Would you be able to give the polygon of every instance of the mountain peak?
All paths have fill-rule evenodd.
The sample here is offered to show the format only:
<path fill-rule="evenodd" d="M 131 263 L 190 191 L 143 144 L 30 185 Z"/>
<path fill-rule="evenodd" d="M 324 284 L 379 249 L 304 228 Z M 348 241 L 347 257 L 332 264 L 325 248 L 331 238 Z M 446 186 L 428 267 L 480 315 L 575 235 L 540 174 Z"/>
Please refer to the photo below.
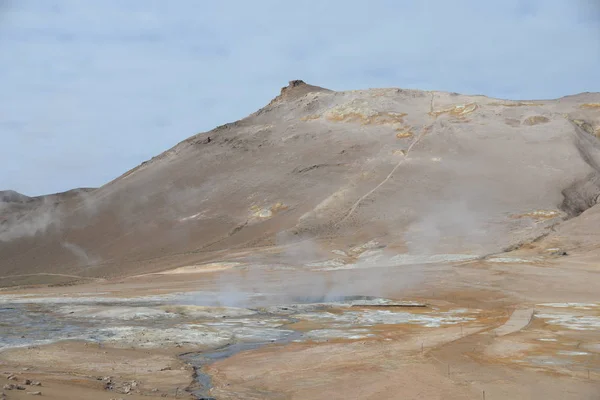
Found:
<path fill-rule="evenodd" d="M 288 87 L 296 87 L 304 85 L 306 85 L 306 83 L 302 80 L 293 80 L 289 81 Z"/>
<path fill-rule="evenodd" d="M 321 87 L 308 84 L 302 80 L 289 80 L 288 86 L 282 87 L 279 95 L 272 100 L 269 105 L 282 101 L 287 101 L 294 100 L 312 92 L 332 92 L 331 90 Z"/>

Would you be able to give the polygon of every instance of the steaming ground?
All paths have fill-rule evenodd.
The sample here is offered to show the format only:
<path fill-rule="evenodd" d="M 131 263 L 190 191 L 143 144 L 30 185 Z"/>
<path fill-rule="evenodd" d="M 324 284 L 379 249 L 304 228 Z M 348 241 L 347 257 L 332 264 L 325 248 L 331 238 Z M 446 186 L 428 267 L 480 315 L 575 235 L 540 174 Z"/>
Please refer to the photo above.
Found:
<path fill-rule="evenodd" d="M 0 352 L 0 370 L 7 376 L 6 397 L 20 399 L 37 390 L 50 399 L 164 398 L 271 399 L 481 399 L 595 399 L 600 391 L 600 282 L 598 275 L 600 172 L 600 94 L 586 93 L 554 100 L 517 102 L 438 92 L 392 89 L 337 92 L 293 81 L 270 104 L 243 120 L 194 136 L 100 188 L 32 198 L 8 190 L 0 194 Z M 17 390 L 27 379 L 43 383 L 38 389 Z"/>
<path fill-rule="evenodd" d="M 594 399 L 600 387 L 600 303 L 595 269 L 582 266 L 578 257 L 563 256 L 559 267 L 554 255 L 528 262 L 513 261 L 495 262 L 479 259 L 388 265 L 364 262 L 347 269 L 314 269 L 310 266 L 233 262 L 199 264 L 182 268 L 172 273 L 145 274 L 137 277 L 62 287 L 45 287 L 5 291 L 0 297 L 1 328 L 0 361 L 3 370 L 24 379 L 41 380 L 43 396 L 58 399 L 73 391 L 97 400 L 125 395 L 176 398 L 214 397 L 219 399 L 354 398 L 358 392 L 364 398 L 402 398 L 474 399 L 486 392 L 486 398 Z M 380 285 L 366 284 L 375 276 Z M 10 398 L 19 392 L 7 391 Z"/>

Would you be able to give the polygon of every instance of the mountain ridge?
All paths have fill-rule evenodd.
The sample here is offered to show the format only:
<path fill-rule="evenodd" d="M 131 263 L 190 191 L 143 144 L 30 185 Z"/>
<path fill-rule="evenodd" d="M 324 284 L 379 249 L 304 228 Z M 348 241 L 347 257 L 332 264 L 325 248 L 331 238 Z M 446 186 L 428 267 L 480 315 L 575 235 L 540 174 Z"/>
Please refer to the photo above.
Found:
<path fill-rule="evenodd" d="M 276 249 L 308 240 L 314 242 L 314 257 L 333 245 L 344 246 L 375 239 L 398 251 L 414 254 L 461 253 L 486 254 L 533 240 L 570 217 L 563 191 L 575 187 L 569 204 L 590 208 L 599 189 L 595 185 L 575 182 L 594 182 L 596 172 L 580 148 L 594 148 L 600 123 L 600 94 L 586 93 L 554 100 L 512 101 L 441 92 L 391 88 L 336 92 L 294 79 L 266 106 L 241 119 L 192 136 L 96 189 L 24 212 L 6 215 L 0 233 L 0 277 L 54 272 L 91 277 L 123 276 L 160 270 L 258 247 Z"/>

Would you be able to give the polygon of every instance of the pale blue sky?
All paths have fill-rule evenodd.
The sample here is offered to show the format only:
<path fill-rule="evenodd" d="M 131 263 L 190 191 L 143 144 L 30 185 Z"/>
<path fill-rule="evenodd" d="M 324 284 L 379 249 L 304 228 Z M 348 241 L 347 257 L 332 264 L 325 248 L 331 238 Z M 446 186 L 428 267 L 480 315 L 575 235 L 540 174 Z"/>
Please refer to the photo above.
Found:
<path fill-rule="evenodd" d="M 377 87 L 394 87 L 442 90 L 517 99 L 554 98 L 586 91 L 600 91 L 600 8 L 598 0 L 373 0 L 369 1 L 339 0 L 274 1 L 126 0 L 83 1 L 79 0 L 0 0 L 0 189 L 13 189 L 32 196 L 84 186 L 99 186 L 192 135 L 241 118 L 265 105 L 289 80 L 296 79 L 337 90 Z"/>

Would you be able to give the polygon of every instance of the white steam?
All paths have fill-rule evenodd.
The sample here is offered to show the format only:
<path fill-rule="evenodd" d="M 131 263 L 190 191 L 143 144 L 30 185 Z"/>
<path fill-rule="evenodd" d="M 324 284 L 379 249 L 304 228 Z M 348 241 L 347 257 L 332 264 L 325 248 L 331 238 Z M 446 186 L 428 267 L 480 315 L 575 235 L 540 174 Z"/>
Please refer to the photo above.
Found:
<path fill-rule="evenodd" d="M 87 266 L 99 263 L 102 260 L 98 257 L 90 256 L 83 248 L 73 243 L 67 242 L 63 242 L 62 245 L 64 248 L 70 251 L 86 266 Z"/>
<path fill-rule="evenodd" d="M 408 249 L 408 253 L 412 255 L 431 255 L 452 252 L 459 250 L 466 251 L 475 249 L 484 244 L 486 237 L 486 224 L 487 220 L 484 214 L 473 209 L 463 199 L 449 203 L 437 204 L 424 211 L 421 216 L 409 225 L 404 235 L 405 243 Z"/>
<path fill-rule="evenodd" d="M 59 207 L 54 206 L 51 201 L 45 199 L 40 206 L 26 212 L 20 211 L 10 212 L 6 212 L 12 204 L 0 203 L 0 211 L 4 210 L 4 214 L 3 219 L 0 224 L 0 242 L 7 242 L 18 238 L 27 237 L 31 237 L 45 233 L 52 229 L 60 229 L 61 225 L 63 212 Z"/>

